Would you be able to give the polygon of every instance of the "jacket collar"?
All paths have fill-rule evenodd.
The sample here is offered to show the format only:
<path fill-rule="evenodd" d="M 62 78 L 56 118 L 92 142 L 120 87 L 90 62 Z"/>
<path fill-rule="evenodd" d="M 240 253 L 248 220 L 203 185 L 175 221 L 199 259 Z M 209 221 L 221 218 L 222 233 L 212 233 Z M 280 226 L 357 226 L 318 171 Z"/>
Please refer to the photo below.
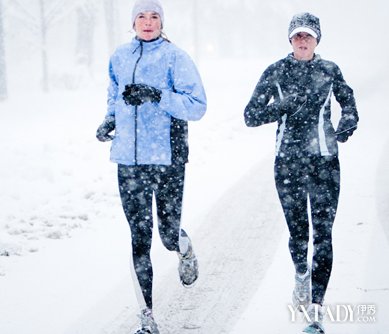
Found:
<path fill-rule="evenodd" d="M 138 48 L 142 47 L 143 48 L 143 52 L 151 51 L 152 50 L 160 47 L 165 40 L 161 37 L 159 37 L 153 40 L 149 41 L 147 41 L 141 40 L 136 37 L 134 37 L 131 42 L 131 48 L 133 53 L 135 53 L 136 52 Z"/>
<path fill-rule="evenodd" d="M 293 55 L 293 53 L 289 53 L 287 57 L 288 60 L 292 62 L 290 63 L 297 64 L 307 64 L 307 65 L 316 63 L 317 62 L 322 59 L 321 58 L 320 55 L 315 53 L 313 59 L 309 60 L 310 61 L 299 60 L 295 59 Z"/>

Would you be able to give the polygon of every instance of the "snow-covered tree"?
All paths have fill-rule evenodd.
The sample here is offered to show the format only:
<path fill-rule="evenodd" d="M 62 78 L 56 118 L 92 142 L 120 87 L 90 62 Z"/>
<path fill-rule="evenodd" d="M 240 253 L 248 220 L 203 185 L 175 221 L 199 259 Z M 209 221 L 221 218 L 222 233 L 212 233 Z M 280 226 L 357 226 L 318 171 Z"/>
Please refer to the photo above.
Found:
<path fill-rule="evenodd" d="M 48 23 L 46 19 L 45 6 L 45 0 L 39 0 L 40 25 L 41 45 L 41 49 L 42 71 L 42 87 L 44 91 L 48 91 L 49 80 L 48 75 L 48 71 L 47 48 L 47 33 Z"/>
<path fill-rule="evenodd" d="M 47 41 L 50 28 L 54 26 L 58 21 L 72 12 L 75 5 L 73 0 L 33 0 L 27 1 L 13 0 L 11 3 L 13 11 L 13 15 L 20 20 L 32 35 L 34 39 L 32 43 L 39 48 L 41 56 L 42 80 L 42 88 L 45 92 L 49 90 L 49 62 Z"/>
<path fill-rule="evenodd" d="M 77 7 L 77 30 L 76 53 L 76 60 L 77 64 L 89 66 L 93 63 L 94 50 L 94 33 L 96 12 L 97 8 L 96 9 L 95 1 L 91 0 L 85 0 L 79 3 Z"/>
<path fill-rule="evenodd" d="M 7 84 L 6 69 L 5 48 L 4 27 L 4 13 L 3 0 L 0 0 L 0 101 L 6 99 L 7 97 Z"/>
<path fill-rule="evenodd" d="M 106 25 L 107 38 L 108 54 L 110 55 L 114 50 L 117 45 L 117 35 L 118 35 L 117 31 L 119 31 L 118 27 L 120 26 L 119 21 L 120 20 L 117 0 L 103 0 L 104 10 Z"/>

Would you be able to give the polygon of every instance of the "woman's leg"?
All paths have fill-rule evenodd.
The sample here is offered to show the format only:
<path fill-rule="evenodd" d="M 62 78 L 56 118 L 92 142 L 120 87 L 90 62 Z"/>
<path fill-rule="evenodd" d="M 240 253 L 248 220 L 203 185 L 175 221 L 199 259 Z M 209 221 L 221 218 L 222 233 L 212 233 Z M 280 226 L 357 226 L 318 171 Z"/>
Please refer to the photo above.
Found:
<path fill-rule="evenodd" d="M 312 162 L 310 166 L 311 170 L 310 172 L 309 195 L 311 208 L 313 231 L 313 243 L 314 247 L 312 265 L 312 303 L 319 304 L 323 303 L 325 292 L 326 292 L 332 269 L 333 254 L 332 241 L 332 228 L 335 218 L 338 202 L 340 186 L 340 174 L 339 161 L 337 157 L 322 157 L 317 159 L 316 162 Z"/>
<path fill-rule="evenodd" d="M 186 233 L 180 228 L 185 174 L 185 166 L 184 164 L 158 167 L 157 179 L 156 182 L 157 186 L 155 192 L 156 198 L 159 232 L 163 243 L 166 248 L 171 251 L 182 252 L 186 252 L 189 240 Z M 188 238 L 187 242 L 184 241 Z"/>
<path fill-rule="evenodd" d="M 307 257 L 309 237 L 309 223 L 307 209 L 307 194 L 305 182 L 306 180 L 306 175 L 304 171 L 304 167 L 298 159 L 285 159 L 277 157 L 275 163 L 275 180 L 278 193 L 290 234 L 289 241 L 289 248 L 292 259 L 295 266 L 296 272 L 302 274 L 306 272 L 308 268 L 307 261 Z"/>
<path fill-rule="evenodd" d="M 141 292 L 138 296 L 141 308 L 147 307 L 152 309 L 152 289 L 153 273 L 150 255 L 153 223 L 152 216 L 152 203 L 153 185 L 151 175 L 151 171 L 149 166 L 131 166 L 119 165 L 118 172 L 119 189 L 123 208 L 131 230 L 133 263 L 137 281 L 135 285 L 139 284 Z"/>
<path fill-rule="evenodd" d="M 191 286 L 197 279 L 199 275 L 198 262 L 190 239 L 187 234 L 180 226 L 181 220 L 182 202 L 184 187 L 185 164 L 175 165 L 160 168 L 157 185 L 156 196 L 157 209 L 160 235 L 163 243 L 168 250 L 178 252 L 179 258 L 179 263 L 178 270 L 180 279 L 182 284 L 187 287 Z"/>

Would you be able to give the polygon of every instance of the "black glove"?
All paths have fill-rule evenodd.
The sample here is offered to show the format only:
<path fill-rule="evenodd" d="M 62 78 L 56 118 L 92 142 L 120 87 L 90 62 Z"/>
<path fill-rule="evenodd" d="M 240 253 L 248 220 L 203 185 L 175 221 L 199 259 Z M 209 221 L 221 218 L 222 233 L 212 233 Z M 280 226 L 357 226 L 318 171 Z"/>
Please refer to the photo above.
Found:
<path fill-rule="evenodd" d="M 279 108 L 282 114 L 286 113 L 290 116 L 294 114 L 299 111 L 301 107 L 305 104 L 307 99 L 306 95 L 302 95 L 295 93 L 287 96 L 282 99 L 279 103 Z"/>
<path fill-rule="evenodd" d="M 113 139 L 113 136 L 108 134 L 111 132 L 115 129 L 115 119 L 113 116 L 109 116 L 104 119 L 103 123 L 99 126 L 96 132 L 96 136 L 99 141 L 104 142 L 109 141 Z"/>
<path fill-rule="evenodd" d="M 129 85 L 126 85 L 123 94 L 123 98 L 126 104 L 129 105 L 138 106 L 146 102 L 152 102 L 159 103 L 161 99 L 161 94 L 162 94 L 161 90 L 155 88 L 144 84 L 133 84 Z"/>
<path fill-rule="evenodd" d="M 139 89 L 137 89 L 135 84 L 130 84 L 132 85 L 127 85 L 126 84 L 125 89 L 122 94 L 123 98 L 123 99 L 127 105 L 139 106 L 140 105 L 143 103 L 139 96 Z"/>
<path fill-rule="evenodd" d="M 353 133 L 356 128 L 357 127 L 354 127 L 340 132 L 336 132 L 336 140 L 339 142 L 343 143 L 347 141 L 348 139 Z"/>
<path fill-rule="evenodd" d="M 346 142 L 356 129 L 357 127 L 357 123 L 358 119 L 357 119 L 352 115 L 347 115 L 347 114 L 342 116 L 337 127 L 336 132 L 335 131 L 337 141 L 341 142 L 342 143 Z"/>

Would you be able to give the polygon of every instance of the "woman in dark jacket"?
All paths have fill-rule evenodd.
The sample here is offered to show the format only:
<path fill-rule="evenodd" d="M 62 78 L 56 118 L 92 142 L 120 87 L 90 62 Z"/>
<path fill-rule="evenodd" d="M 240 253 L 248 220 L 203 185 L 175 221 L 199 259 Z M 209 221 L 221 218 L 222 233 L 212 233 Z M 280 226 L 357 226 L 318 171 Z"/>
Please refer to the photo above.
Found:
<path fill-rule="evenodd" d="M 200 76 L 194 63 L 187 54 L 161 35 L 164 16 L 162 6 L 158 0 L 137 0 L 133 6 L 132 21 L 136 36 L 131 42 L 118 47 L 110 59 L 109 68 L 108 108 L 105 119 L 97 131 L 97 138 L 101 141 L 113 140 L 111 150 L 111 161 L 118 163 L 118 177 L 120 194 L 124 211 L 131 230 L 134 281 L 141 309 L 141 327 L 136 333 L 159 333 L 152 311 L 153 270 L 150 255 L 153 225 L 152 201 L 155 196 L 159 232 L 164 245 L 168 250 L 177 252 L 179 259 L 179 276 L 183 286 L 191 286 L 198 278 L 198 263 L 190 240 L 186 232 L 180 226 L 185 173 L 185 165 L 188 160 L 188 121 L 200 120 L 206 110 L 206 97 Z M 115 129 L 114 137 L 109 134 Z"/>
<path fill-rule="evenodd" d="M 340 186 L 340 174 L 337 142 L 345 142 L 357 127 L 358 115 L 352 89 L 346 83 L 339 68 L 335 63 L 321 59 L 314 51 L 321 38 L 321 33 L 319 19 L 310 13 L 303 13 L 294 16 L 289 26 L 289 39 L 293 49 L 293 53 L 269 66 L 262 75 L 244 112 L 246 126 L 253 127 L 272 122 L 278 122 L 276 138 L 275 182 L 290 234 L 289 247 L 296 271 L 295 280 L 296 285 L 292 296 L 294 307 L 306 307 L 309 315 L 314 315 L 317 310 L 320 317 L 314 317 L 304 332 L 311 333 L 324 333 L 321 308 L 331 273 L 333 256 L 332 247 L 332 228 L 337 209 Z M 331 99 L 332 93 L 342 109 L 342 114 L 336 131 L 331 122 Z M 311 268 L 308 264 L 307 256 L 309 237 L 308 200 L 310 205 L 310 213 L 312 221 L 314 254 Z"/>

